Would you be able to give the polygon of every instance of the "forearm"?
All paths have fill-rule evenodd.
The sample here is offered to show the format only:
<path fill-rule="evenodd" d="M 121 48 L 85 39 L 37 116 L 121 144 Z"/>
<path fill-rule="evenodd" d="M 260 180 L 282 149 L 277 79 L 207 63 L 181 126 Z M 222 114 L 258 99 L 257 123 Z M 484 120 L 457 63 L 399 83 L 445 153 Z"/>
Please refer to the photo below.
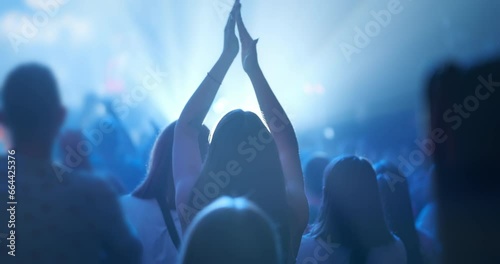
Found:
<path fill-rule="evenodd" d="M 289 119 L 266 79 L 260 67 L 256 67 L 256 69 L 248 73 L 254 88 L 260 108 L 269 127 L 271 133 L 275 139 L 277 144 L 286 144 L 288 149 L 293 150 L 298 152 L 298 145 L 294 129 Z"/>
<path fill-rule="evenodd" d="M 234 59 L 231 57 L 223 53 L 192 96 L 184 108 L 181 114 L 178 122 L 178 126 L 188 125 L 191 127 L 197 128 L 201 125 L 207 114 L 222 82 Z"/>
<path fill-rule="evenodd" d="M 304 185 L 301 166 L 300 165 L 299 148 L 294 129 L 284 110 L 270 87 L 261 70 L 256 66 L 256 70 L 249 73 L 259 104 L 272 135 L 278 148 L 286 182 L 287 189 L 294 197 L 294 204 L 296 204 L 296 200 L 302 201 L 302 195 L 298 195 L 304 193 Z"/>

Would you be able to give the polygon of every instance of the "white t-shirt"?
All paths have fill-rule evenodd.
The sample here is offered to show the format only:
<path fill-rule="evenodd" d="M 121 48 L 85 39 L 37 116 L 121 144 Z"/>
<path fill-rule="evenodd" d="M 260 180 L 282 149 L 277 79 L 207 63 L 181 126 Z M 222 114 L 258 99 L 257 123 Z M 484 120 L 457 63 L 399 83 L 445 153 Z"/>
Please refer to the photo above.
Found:
<path fill-rule="evenodd" d="M 313 238 L 305 235 L 302 239 L 300 248 L 297 260 L 297 264 L 349 264 L 351 251 L 350 249 L 334 243 Z M 367 264 L 385 264 L 389 263 L 394 264 L 406 264 L 406 251 L 403 243 L 395 236 L 395 242 L 388 245 L 370 249 L 367 259 Z"/>
<path fill-rule="evenodd" d="M 155 199 L 142 199 L 129 195 L 121 197 L 121 202 L 124 213 L 132 228 L 143 245 L 142 264 L 154 264 L 175 263 L 178 252 L 171 239 L 161 211 L 160 207 Z M 170 211 L 176 227 L 177 231 L 180 237 L 181 231 L 179 219 L 176 211 Z"/>

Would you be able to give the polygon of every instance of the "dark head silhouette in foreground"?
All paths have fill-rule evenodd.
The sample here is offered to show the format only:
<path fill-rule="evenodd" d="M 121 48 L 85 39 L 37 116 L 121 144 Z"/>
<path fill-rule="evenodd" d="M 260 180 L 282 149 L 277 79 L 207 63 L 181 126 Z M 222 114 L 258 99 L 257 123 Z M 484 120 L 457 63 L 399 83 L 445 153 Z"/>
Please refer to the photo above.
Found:
<path fill-rule="evenodd" d="M 436 144 L 434 159 L 436 166 L 436 177 L 435 186 L 439 213 L 439 230 L 443 247 L 443 263 L 500 263 L 500 244 L 497 239 L 500 235 L 500 179 L 498 175 L 500 168 L 500 93 L 500 59 L 467 69 L 449 64 L 435 73 L 428 84 L 428 97 L 431 126 L 430 136 Z"/>
<path fill-rule="evenodd" d="M 62 180 L 55 176 L 60 168 L 52 163 L 51 154 L 53 143 L 65 116 L 65 111 L 61 103 L 56 81 L 52 73 L 47 67 L 36 64 L 24 64 L 9 73 L 2 87 L 2 121 L 6 126 L 12 138 L 16 164 L 16 200 L 19 205 L 16 211 L 16 255 L 15 259 L 21 263 L 97 263 L 103 259 L 111 263 L 138 263 L 140 255 L 140 245 L 131 235 L 123 219 L 116 196 L 106 184 L 91 177 L 83 177 L 73 174 L 66 174 Z M 3 263 L 11 263 L 7 253 L 8 247 L 2 246 L 0 257 Z M 7 223 L 6 209 L 2 209 L 0 214 L 2 222 Z M 0 232 L 4 233 L 3 226 Z"/>
<path fill-rule="evenodd" d="M 207 263 L 230 264 L 236 263 L 241 264 L 284 264 L 282 254 L 280 251 L 278 233 L 274 230 L 272 222 L 261 209 L 246 199 L 240 198 L 232 198 L 224 197 L 218 199 L 203 210 L 196 216 L 187 232 L 183 247 L 180 253 L 180 264 L 200 264 Z"/>

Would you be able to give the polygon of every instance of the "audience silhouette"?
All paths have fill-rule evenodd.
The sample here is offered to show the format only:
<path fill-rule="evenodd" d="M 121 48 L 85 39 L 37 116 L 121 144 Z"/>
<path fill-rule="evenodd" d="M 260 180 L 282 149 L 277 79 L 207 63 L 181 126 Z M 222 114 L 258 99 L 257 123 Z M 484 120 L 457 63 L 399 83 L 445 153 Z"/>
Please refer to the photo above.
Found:
<path fill-rule="evenodd" d="M 110 131 L 108 140 L 91 128 L 94 139 L 99 137 L 96 155 L 83 155 L 70 169 L 57 158 L 81 147 L 87 136 L 85 124 L 76 129 L 63 126 L 67 113 L 61 98 L 56 78 L 48 67 L 37 63 L 21 64 L 8 73 L 2 85 L 0 121 L 6 131 L 7 156 L 0 158 L 0 173 L 7 179 L 0 182 L 1 201 L 0 224 L 0 263 L 87 263 L 198 264 L 204 263 L 273 264 L 373 264 L 379 263 L 412 264 L 500 263 L 500 179 L 497 175 L 500 165 L 498 152 L 500 148 L 500 97 L 496 94 L 500 83 L 500 58 L 467 67 L 449 62 L 432 73 L 426 85 L 429 138 L 416 144 L 433 160 L 416 169 L 418 175 L 407 178 L 397 165 L 373 155 L 375 164 L 361 156 L 340 156 L 331 160 L 325 155 L 314 155 L 302 166 L 296 130 L 263 73 L 257 50 L 258 40 L 251 37 L 242 18 L 240 0 L 235 0 L 224 29 L 222 53 L 183 108 L 178 119 L 161 131 L 161 123 L 150 117 L 144 119 L 154 131 L 139 140 L 129 130 L 110 100 L 91 94 L 81 112 L 94 113 L 92 108 L 100 106 L 117 130 Z M 239 109 L 230 111 L 222 117 L 211 134 L 204 122 L 231 66 L 241 52 L 241 67 L 251 82 L 260 110 L 259 114 Z M 354 153 L 372 152 L 364 143 Z M 100 169 L 113 173 L 113 177 L 98 176 Z M 389 123 L 395 125 L 399 123 L 390 118 Z"/>

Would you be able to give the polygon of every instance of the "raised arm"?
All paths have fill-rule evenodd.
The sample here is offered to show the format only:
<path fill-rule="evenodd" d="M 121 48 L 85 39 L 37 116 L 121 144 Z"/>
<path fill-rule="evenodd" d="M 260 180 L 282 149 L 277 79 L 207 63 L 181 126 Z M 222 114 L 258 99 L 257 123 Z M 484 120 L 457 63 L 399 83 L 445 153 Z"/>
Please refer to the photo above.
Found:
<path fill-rule="evenodd" d="M 234 11 L 232 11 L 225 28 L 224 47 L 222 54 L 211 70 L 186 104 L 177 122 L 174 135 L 173 160 L 173 174 L 176 187 L 176 202 L 178 206 L 182 203 L 187 204 L 190 194 L 192 188 L 196 182 L 202 167 L 202 163 L 198 141 L 198 134 L 202 127 L 202 123 L 206 116 L 212 104 L 218 90 L 227 72 L 239 51 L 239 44 L 235 32 L 235 20 Z"/>
<path fill-rule="evenodd" d="M 308 222 L 308 206 L 307 199 L 305 195 L 303 177 L 299 154 L 299 148 L 294 129 L 284 110 L 271 89 L 258 63 L 256 47 L 258 40 L 253 40 L 249 34 L 242 20 L 241 15 L 238 8 L 237 17 L 237 23 L 242 49 L 242 58 L 243 66 L 250 78 L 256 94 L 260 108 L 276 143 L 278 149 L 285 178 L 288 199 L 290 206 L 294 209 L 296 225 L 299 235 L 299 239 Z"/>

